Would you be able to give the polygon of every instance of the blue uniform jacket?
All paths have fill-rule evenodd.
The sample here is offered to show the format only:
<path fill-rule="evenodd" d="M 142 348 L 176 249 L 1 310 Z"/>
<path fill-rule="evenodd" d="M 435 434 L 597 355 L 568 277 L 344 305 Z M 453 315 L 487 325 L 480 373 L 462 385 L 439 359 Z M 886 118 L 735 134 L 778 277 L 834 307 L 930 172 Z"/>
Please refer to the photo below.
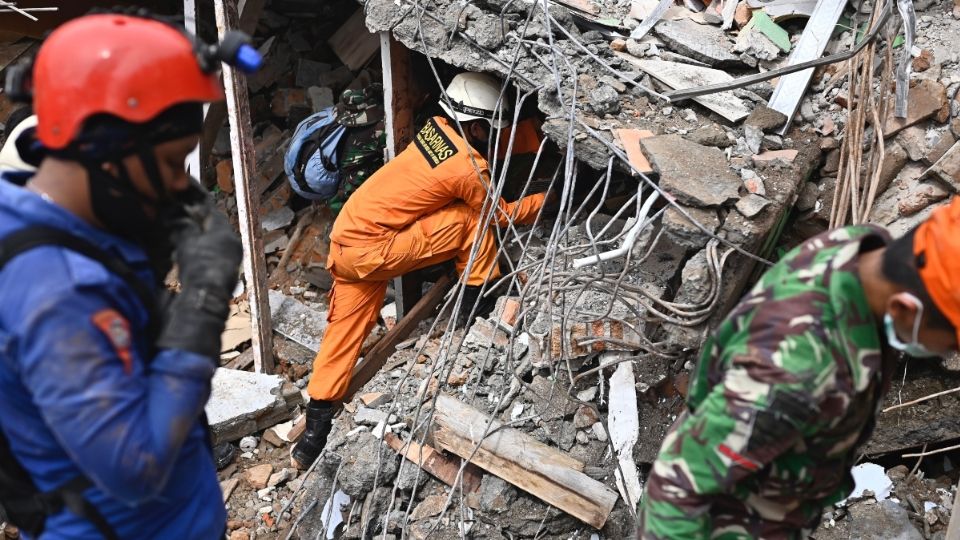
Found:
<path fill-rule="evenodd" d="M 42 491 L 50 490 L 81 474 L 96 484 L 84 492 L 121 538 L 212 539 L 222 536 L 226 517 L 215 468 L 199 417 L 210 393 L 210 379 L 215 368 L 210 359 L 185 351 L 163 350 L 148 360 L 147 315 L 132 290 L 98 263 L 61 247 L 40 247 L 17 256 L 0 271 L 0 428 L 9 440 L 12 451 Z M 22 188 L 0 180 L 0 237 L 32 223 L 62 228 L 125 260 L 148 283 L 152 273 L 141 248 L 89 225 L 67 211 Z M 42 539 L 100 539 L 91 522 L 65 511 L 48 519 Z"/>

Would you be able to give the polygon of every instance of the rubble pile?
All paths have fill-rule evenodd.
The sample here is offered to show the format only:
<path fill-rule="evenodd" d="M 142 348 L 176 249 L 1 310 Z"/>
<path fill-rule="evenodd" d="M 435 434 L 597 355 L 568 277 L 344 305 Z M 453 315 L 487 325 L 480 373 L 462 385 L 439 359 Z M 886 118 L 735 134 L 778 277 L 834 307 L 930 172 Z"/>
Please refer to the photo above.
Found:
<path fill-rule="evenodd" d="M 456 67 L 500 74 L 537 101 L 547 137 L 576 159 L 557 176 L 572 189 L 579 182 L 613 197 L 569 201 L 557 220 L 501 232 L 505 274 L 489 294 L 499 297 L 495 311 L 457 330 L 450 320 L 458 289 L 404 341 L 374 378 L 344 406 L 314 472 L 289 470 L 289 450 L 303 424 L 284 396 L 304 387 L 325 325 L 326 254 L 332 215 L 320 207 L 298 208 L 282 175 L 282 151 L 296 122 L 331 101 L 343 88 L 380 78 L 376 70 L 347 67 L 320 43 L 337 28 L 270 6 L 262 20 L 256 42 L 267 55 L 267 69 L 250 80 L 267 261 L 279 372 L 288 382 L 273 403 L 285 423 L 270 429 L 258 421 L 226 438 L 239 446 L 241 456 L 222 473 L 233 539 L 292 535 L 296 538 L 626 538 L 634 531 L 634 510 L 644 477 L 668 428 L 682 409 L 691 367 L 709 329 L 727 312 L 763 267 L 754 256 L 773 260 L 780 249 L 827 228 L 833 217 L 852 97 L 843 62 L 816 69 L 808 92 L 768 80 L 684 100 L 664 101 L 664 94 L 784 67 L 814 31 L 815 2 L 685 2 L 658 14 L 659 2 L 560 1 L 545 5 L 495 0 L 479 3 L 367 0 L 361 19 L 372 32 L 386 32 L 412 51 Z M 912 57 L 907 119 L 894 118 L 891 87 L 870 221 L 904 233 L 960 186 L 960 126 L 953 118 L 960 73 L 950 39 L 960 28 L 947 2 L 918 7 L 918 33 L 911 50 L 893 47 L 890 58 Z M 861 494 L 828 511 L 816 538 L 836 538 L 883 523 L 907 537 L 936 538 L 948 522 L 957 470 L 945 467 L 935 481 L 891 467 L 895 485 L 889 498 Z M 960 436 L 954 395 L 936 403 L 884 413 L 866 453 L 888 459 L 911 449 Z M 957 385 L 931 368 L 909 374 L 888 397 L 888 406 Z M 835 13 L 826 55 L 849 49 L 870 11 Z M 244 369 L 253 361 L 240 323 L 222 358 L 227 368 Z M 216 180 L 225 194 L 230 192 L 226 134 L 220 132 Z M 398 321 L 391 303 L 364 348 L 365 353 Z M 867 175 L 874 129 L 868 124 L 862 137 L 867 162 L 857 174 Z M 796 101 L 783 106 L 781 93 L 796 93 Z M 233 314 L 239 322 L 246 315 L 242 303 Z"/>

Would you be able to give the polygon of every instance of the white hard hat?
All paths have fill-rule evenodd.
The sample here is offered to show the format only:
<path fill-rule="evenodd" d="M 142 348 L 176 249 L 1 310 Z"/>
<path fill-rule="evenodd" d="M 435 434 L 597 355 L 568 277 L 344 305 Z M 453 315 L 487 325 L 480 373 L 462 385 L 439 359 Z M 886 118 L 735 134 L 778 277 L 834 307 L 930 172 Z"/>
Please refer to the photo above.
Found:
<path fill-rule="evenodd" d="M 501 93 L 501 84 L 495 77 L 482 73 L 464 72 L 455 76 L 446 90 L 446 98 L 441 97 L 439 105 L 450 116 L 460 121 L 467 121 L 481 119 L 488 120 L 494 128 L 502 128 L 510 124 L 510 118 L 509 109 L 504 100 L 494 119 L 494 111 Z"/>
<path fill-rule="evenodd" d="M 13 171 L 34 172 L 36 168 L 24 162 L 20 155 L 16 146 L 16 139 L 26 130 L 37 126 L 37 115 L 31 115 L 15 126 L 8 136 L 0 151 L 0 170 Z"/>

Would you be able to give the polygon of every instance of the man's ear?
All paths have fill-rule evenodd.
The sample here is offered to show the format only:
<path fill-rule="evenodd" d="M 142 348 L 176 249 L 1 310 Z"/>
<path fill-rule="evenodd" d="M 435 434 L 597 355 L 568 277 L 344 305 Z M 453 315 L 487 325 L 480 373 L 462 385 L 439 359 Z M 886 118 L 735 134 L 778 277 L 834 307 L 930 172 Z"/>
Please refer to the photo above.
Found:
<path fill-rule="evenodd" d="M 887 302 L 887 311 L 890 313 L 894 320 L 900 322 L 905 325 L 908 325 L 914 321 L 918 310 L 918 306 L 909 293 L 902 292 L 891 295 Z"/>

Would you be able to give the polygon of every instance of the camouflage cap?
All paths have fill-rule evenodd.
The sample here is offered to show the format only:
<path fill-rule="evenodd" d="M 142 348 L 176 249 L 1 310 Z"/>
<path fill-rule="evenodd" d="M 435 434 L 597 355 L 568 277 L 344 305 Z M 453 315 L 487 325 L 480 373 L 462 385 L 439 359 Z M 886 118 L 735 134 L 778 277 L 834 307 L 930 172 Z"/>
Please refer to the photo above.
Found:
<path fill-rule="evenodd" d="M 372 125 L 382 120 L 384 116 L 383 99 L 383 88 L 381 84 L 374 83 L 361 90 L 354 90 L 348 89 L 343 92 L 337 105 L 338 122 L 345 127 L 360 127 Z"/>

